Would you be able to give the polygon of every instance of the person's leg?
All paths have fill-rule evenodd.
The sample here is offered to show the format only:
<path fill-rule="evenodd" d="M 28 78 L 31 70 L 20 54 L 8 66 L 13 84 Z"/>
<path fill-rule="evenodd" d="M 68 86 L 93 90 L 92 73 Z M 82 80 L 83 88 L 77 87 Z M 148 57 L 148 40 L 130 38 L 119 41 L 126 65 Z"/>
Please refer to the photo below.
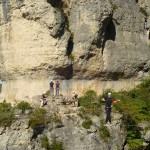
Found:
<path fill-rule="evenodd" d="M 58 96 L 58 89 L 56 89 L 56 96 Z"/>
<path fill-rule="evenodd" d="M 111 124 L 111 109 L 109 109 L 108 112 L 108 120 Z"/>
<path fill-rule="evenodd" d="M 110 110 L 106 109 L 106 118 L 105 123 L 107 124 L 109 120 L 109 111 Z"/>
<path fill-rule="evenodd" d="M 58 90 L 58 97 L 59 95 L 59 88 Z"/>

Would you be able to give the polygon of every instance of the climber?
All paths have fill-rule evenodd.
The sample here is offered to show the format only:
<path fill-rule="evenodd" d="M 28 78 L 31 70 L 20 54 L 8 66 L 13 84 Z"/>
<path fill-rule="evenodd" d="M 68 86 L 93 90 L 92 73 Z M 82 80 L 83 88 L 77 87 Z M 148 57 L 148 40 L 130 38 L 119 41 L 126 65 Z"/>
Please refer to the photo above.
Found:
<path fill-rule="evenodd" d="M 56 96 L 59 96 L 60 84 L 58 80 L 56 80 Z"/>
<path fill-rule="evenodd" d="M 54 95 L 54 84 L 53 80 L 51 80 L 50 85 L 50 93 L 53 98 Z"/>
<path fill-rule="evenodd" d="M 46 97 L 46 93 L 44 91 L 43 94 L 41 96 L 40 103 L 41 101 L 40 106 L 41 107 L 42 107 L 47 104 Z"/>
<path fill-rule="evenodd" d="M 78 107 L 78 96 L 77 92 L 73 92 L 73 106 L 75 106 L 76 102 Z"/>
<path fill-rule="evenodd" d="M 108 93 L 107 97 L 105 98 L 100 99 L 103 101 L 105 101 L 105 107 L 106 115 L 105 126 L 111 126 L 111 114 L 110 116 L 111 113 L 112 105 L 121 100 L 116 100 L 115 102 L 112 98 L 111 93 Z"/>

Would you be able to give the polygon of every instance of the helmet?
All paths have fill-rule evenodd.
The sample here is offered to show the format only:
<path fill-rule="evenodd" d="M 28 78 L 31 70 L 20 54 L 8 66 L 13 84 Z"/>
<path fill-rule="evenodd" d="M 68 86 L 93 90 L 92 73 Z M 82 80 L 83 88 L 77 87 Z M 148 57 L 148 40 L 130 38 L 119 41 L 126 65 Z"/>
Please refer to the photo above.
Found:
<path fill-rule="evenodd" d="M 111 97 L 111 93 L 109 91 L 108 95 L 109 99 Z"/>

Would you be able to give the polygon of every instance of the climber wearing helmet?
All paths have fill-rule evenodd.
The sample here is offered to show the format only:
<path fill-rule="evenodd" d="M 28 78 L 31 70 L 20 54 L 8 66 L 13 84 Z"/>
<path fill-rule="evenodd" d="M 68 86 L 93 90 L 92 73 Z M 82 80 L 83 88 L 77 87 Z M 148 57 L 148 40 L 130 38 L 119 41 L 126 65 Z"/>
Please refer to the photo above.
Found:
<path fill-rule="evenodd" d="M 103 98 L 100 100 L 105 101 L 105 105 L 106 117 L 105 124 L 106 122 L 105 126 L 106 126 L 110 125 L 111 127 L 111 114 L 112 104 L 116 103 L 117 102 L 121 100 L 114 101 L 112 98 L 112 94 L 110 93 L 108 93 L 106 98 Z M 109 123 L 109 124 L 108 125 L 108 123 Z"/>
<path fill-rule="evenodd" d="M 50 85 L 50 93 L 53 98 L 54 95 L 54 84 L 53 80 L 51 80 Z"/>

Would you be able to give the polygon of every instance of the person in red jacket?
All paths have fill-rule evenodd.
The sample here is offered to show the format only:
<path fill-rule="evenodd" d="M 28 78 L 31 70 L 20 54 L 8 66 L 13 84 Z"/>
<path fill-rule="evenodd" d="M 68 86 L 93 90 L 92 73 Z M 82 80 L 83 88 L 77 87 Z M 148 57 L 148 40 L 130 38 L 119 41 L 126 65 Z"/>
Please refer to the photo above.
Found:
<path fill-rule="evenodd" d="M 56 80 L 56 85 L 55 83 L 56 89 L 56 96 L 59 96 L 60 84 L 58 80 Z"/>

